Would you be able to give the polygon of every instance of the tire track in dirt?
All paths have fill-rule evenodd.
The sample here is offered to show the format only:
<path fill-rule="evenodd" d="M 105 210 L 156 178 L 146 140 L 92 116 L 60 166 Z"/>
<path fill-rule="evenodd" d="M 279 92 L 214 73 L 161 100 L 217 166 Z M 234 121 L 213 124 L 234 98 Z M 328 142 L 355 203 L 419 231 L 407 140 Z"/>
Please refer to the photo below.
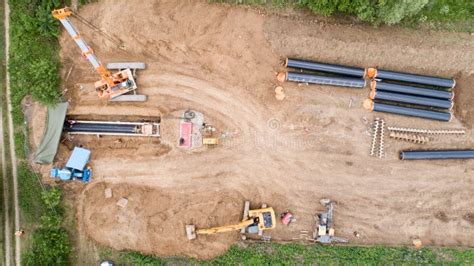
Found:
<path fill-rule="evenodd" d="M 10 77 L 8 73 L 9 56 L 10 38 L 9 34 L 10 14 L 10 10 L 9 6 L 8 1 L 5 1 L 5 19 L 4 23 L 5 31 L 5 64 L 7 67 L 7 72 L 6 76 L 5 81 L 7 104 L 8 117 L 9 143 L 12 169 L 13 193 L 14 219 L 15 232 L 16 231 L 20 230 L 20 212 L 19 207 L 18 198 L 17 163 L 17 159 L 15 149 L 14 134 L 15 134 L 12 117 L 11 113 L 12 113 L 11 95 L 10 88 Z M 16 236 L 15 241 L 15 265 L 20 266 L 21 264 L 21 245 L 20 238 Z"/>
<path fill-rule="evenodd" d="M 3 200 L 4 206 L 3 204 L 4 230 L 4 253 L 5 255 L 4 262 L 6 266 L 10 266 L 11 264 L 12 253 L 11 246 L 11 238 L 13 234 L 10 227 L 10 203 L 9 188 L 10 188 L 8 180 L 7 171 L 5 145 L 3 120 L 3 103 L 0 109 L 0 115 L 1 119 L 0 124 L 0 137 L 1 155 L 0 153 L 1 159 L 2 176 L 3 184 Z"/>

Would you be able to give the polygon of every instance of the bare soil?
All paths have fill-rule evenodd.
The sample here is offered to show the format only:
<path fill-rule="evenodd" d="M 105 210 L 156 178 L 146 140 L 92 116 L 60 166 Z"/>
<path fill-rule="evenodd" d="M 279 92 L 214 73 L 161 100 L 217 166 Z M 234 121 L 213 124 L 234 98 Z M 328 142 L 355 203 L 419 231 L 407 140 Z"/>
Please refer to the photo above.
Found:
<path fill-rule="evenodd" d="M 323 209 L 319 202 L 322 197 L 336 200 L 335 214 L 336 234 L 348 238 L 352 244 L 410 245 L 413 238 L 419 238 L 427 245 L 474 247 L 474 227 L 472 216 L 474 212 L 474 161 L 399 161 L 397 151 L 410 148 L 473 148 L 474 107 L 472 90 L 474 53 L 474 38 L 467 34 L 331 23 L 298 11 L 284 10 L 275 11 L 213 4 L 202 1 L 171 1 L 103 0 L 80 9 L 80 15 L 124 41 L 127 51 L 120 50 L 96 32 L 73 20 L 79 30 L 104 63 L 114 61 L 145 61 L 147 69 L 138 73 L 139 93 L 149 96 L 147 103 L 106 103 L 99 100 L 92 86 L 97 76 L 85 60 L 81 60 L 79 51 L 67 33 L 61 36 L 63 76 L 73 67 L 64 87 L 71 102 L 70 114 L 97 118 L 103 115 L 162 116 L 162 140 L 156 141 L 144 138 L 128 139 L 109 137 L 100 138 L 75 136 L 74 142 L 92 149 L 94 180 L 85 187 L 78 183 L 65 185 L 67 191 L 74 192 L 79 231 L 98 243 L 117 249 L 128 249 L 165 256 L 181 255 L 207 259 L 221 254 L 238 239 L 238 233 L 199 237 L 193 242 L 186 241 L 184 225 L 193 223 L 199 228 L 237 222 L 240 218 L 244 199 L 250 199 L 255 208 L 265 202 L 279 213 L 290 209 L 298 220 L 288 228 L 280 224 L 270 233 L 274 241 L 289 241 L 299 236 L 301 230 L 312 230 L 314 214 Z M 275 73 L 281 70 L 281 58 L 289 56 L 363 67 L 376 66 L 386 69 L 457 78 L 456 114 L 452 122 L 445 123 L 367 112 L 361 106 L 369 90 L 283 83 L 287 98 L 283 101 L 275 101 L 273 89 L 277 85 Z M 462 137 L 444 136 L 425 146 L 386 140 L 386 159 L 369 158 L 369 124 L 375 116 L 385 118 L 387 125 L 434 128 L 466 128 L 468 134 Z M 204 113 L 206 120 L 228 136 L 218 148 L 183 151 L 176 147 L 180 113 L 189 108 Z M 122 197 L 129 199 L 126 209 L 116 206 L 116 201 Z M 114 198 L 104 199 L 105 187 L 112 187 Z M 69 153 L 63 151 L 57 157 L 66 160 Z M 73 147 L 65 142 L 60 151 Z M 360 239 L 353 236 L 354 230 L 360 233 Z"/>

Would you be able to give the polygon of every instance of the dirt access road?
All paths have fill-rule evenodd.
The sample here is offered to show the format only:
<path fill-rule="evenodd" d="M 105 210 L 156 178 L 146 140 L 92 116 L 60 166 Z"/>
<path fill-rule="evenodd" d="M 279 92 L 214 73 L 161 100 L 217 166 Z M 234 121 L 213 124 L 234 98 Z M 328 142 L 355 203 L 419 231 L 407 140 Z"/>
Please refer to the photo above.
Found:
<path fill-rule="evenodd" d="M 250 199 L 255 207 L 265 202 L 279 213 L 289 209 L 295 213 L 297 222 L 289 227 L 279 226 L 271 232 L 273 241 L 286 241 L 299 236 L 300 230 L 312 230 L 314 213 L 323 209 L 318 200 L 328 197 L 338 202 L 335 211 L 337 234 L 348 238 L 352 244 L 371 244 L 404 245 L 419 237 L 427 245 L 474 246 L 474 186 L 474 161 L 402 162 L 397 159 L 398 150 L 415 145 L 388 141 L 386 159 L 376 159 L 368 156 L 369 145 L 368 124 L 376 115 L 362 109 L 362 101 L 367 98 L 368 90 L 284 84 L 287 97 L 282 103 L 274 99 L 275 73 L 281 69 L 280 60 L 287 56 L 365 67 L 374 66 L 417 73 L 457 77 L 457 116 L 450 124 L 379 114 L 390 125 L 434 128 L 438 127 L 465 128 L 469 133 L 463 137 L 445 137 L 431 143 L 427 148 L 473 148 L 472 127 L 474 115 L 472 85 L 474 78 L 472 66 L 474 38 L 468 34 L 429 32 L 383 27 L 377 29 L 361 25 L 339 24 L 294 11 L 255 10 L 242 7 L 209 4 L 204 1 L 173 1 L 103 0 L 80 9 L 80 15 L 123 40 L 128 50 L 122 51 L 93 31 L 75 21 L 80 31 L 103 61 L 145 61 L 148 69 L 139 73 L 139 92 L 149 96 L 147 103 L 103 103 L 96 96 L 92 86 L 97 77 L 85 60 L 81 60 L 78 49 L 65 33 L 61 37 L 64 78 L 73 66 L 64 87 L 71 102 L 70 114 L 97 118 L 101 115 L 162 116 L 162 142 L 147 139 L 77 137 L 61 146 L 58 161 L 65 162 L 73 145 L 83 144 L 93 151 L 94 180 L 86 186 L 75 182 L 65 185 L 69 198 L 76 200 L 78 231 L 99 243 L 118 249 L 129 249 L 166 256 L 190 256 L 208 258 L 221 254 L 240 238 L 237 233 L 200 237 L 192 243 L 186 240 L 184 226 L 192 222 L 199 228 L 239 221 L 244 199 Z M 207 121 L 229 136 L 218 148 L 184 151 L 176 148 L 179 117 L 188 107 L 204 113 Z M 117 207 L 115 202 L 124 196 L 129 200 L 126 208 Z M 109 186 L 114 191 L 111 199 L 104 199 L 104 190 Z M 359 231 L 361 238 L 354 238 L 353 231 Z"/>

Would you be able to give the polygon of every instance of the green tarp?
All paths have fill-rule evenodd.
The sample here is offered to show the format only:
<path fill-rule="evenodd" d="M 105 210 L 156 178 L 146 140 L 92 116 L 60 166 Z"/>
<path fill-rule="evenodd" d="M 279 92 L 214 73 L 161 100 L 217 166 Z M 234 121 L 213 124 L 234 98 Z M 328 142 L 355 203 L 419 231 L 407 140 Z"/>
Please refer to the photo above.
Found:
<path fill-rule="evenodd" d="M 35 155 L 34 162 L 40 164 L 48 164 L 52 163 L 55 156 L 56 155 L 62 132 L 68 106 L 67 102 L 57 104 L 55 107 L 48 107 L 48 113 L 44 135 Z"/>

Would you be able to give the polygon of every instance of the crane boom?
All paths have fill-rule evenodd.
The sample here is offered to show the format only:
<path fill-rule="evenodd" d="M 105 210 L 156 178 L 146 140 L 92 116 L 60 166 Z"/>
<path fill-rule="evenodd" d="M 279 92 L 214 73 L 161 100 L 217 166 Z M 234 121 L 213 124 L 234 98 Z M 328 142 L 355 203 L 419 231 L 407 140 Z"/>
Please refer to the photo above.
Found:
<path fill-rule="evenodd" d="M 110 99 L 131 91 L 137 88 L 132 72 L 129 68 L 125 69 L 113 74 L 111 74 L 95 55 L 92 48 L 87 44 L 73 25 L 69 18 L 73 13 L 71 9 L 67 7 L 51 11 L 53 16 L 53 17 L 59 20 L 69 34 L 81 50 L 83 55 L 91 64 L 96 71 L 101 76 L 101 80 L 95 83 L 96 89 L 100 97 Z"/>

